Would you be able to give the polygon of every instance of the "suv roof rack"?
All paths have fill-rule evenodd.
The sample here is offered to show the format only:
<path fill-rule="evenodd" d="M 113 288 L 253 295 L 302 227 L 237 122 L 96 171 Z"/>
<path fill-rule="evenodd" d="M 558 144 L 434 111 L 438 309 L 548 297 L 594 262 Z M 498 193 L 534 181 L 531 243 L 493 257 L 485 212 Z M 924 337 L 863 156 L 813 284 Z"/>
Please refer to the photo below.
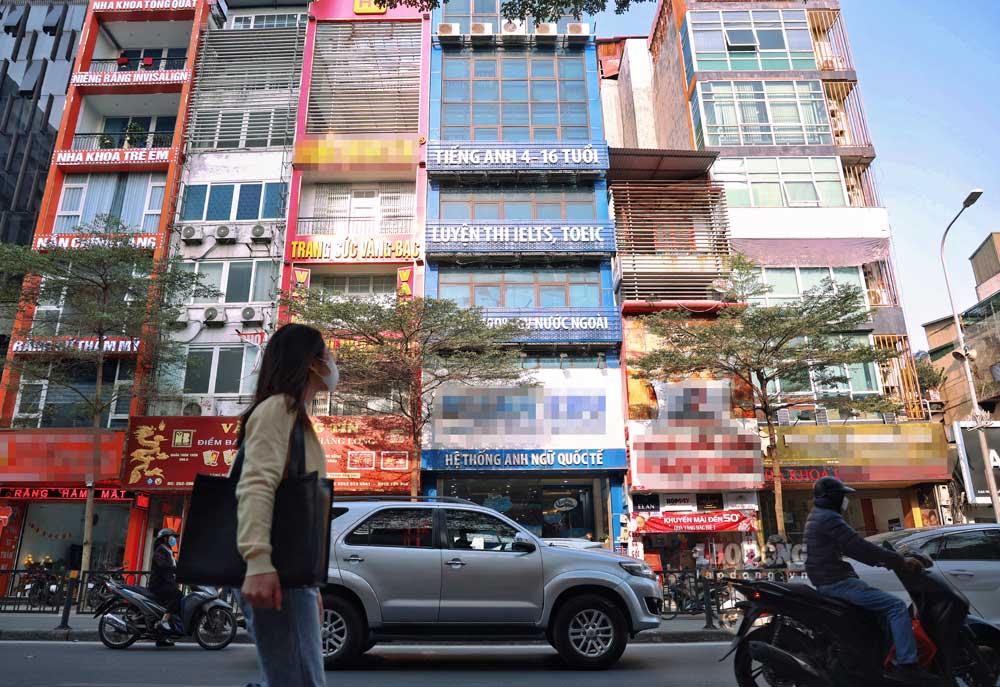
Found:
<path fill-rule="evenodd" d="M 434 501 L 448 503 L 454 503 L 477 506 L 481 505 L 469 500 L 457 497 L 441 496 L 415 496 L 401 495 L 397 496 L 385 495 L 352 495 L 344 494 L 340 495 L 334 494 L 333 501 L 404 501 L 416 502 L 425 501 Z"/>

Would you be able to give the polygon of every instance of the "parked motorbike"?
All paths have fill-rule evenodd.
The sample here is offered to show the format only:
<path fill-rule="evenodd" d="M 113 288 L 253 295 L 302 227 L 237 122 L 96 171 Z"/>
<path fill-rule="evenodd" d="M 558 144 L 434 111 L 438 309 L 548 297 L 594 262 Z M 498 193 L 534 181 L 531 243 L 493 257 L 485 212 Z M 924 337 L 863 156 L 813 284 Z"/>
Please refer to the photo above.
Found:
<path fill-rule="evenodd" d="M 730 579 L 734 587 L 745 596 L 743 621 L 726 657 L 735 652 L 734 669 L 738 687 L 877 687 L 904 684 L 893 677 L 890 665 L 895 652 L 886 622 L 877 614 L 845 602 L 820 595 L 814 588 L 804 584 Z M 995 687 L 1000 670 L 1000 629 L 970 612 L 970 602 L 925 555 L 901 549 L 901 554 L 918 558 L 927 568 L 921 575 L 903 574 L 898 576 L 912 599 L 911 612 L 921 665 L 935 677 L 931 684 Z"/>
<path fill-rule="evenodd" d="M 92 610 L 96 609 L 113 594 L 107 583 L 110 579 L 124 584 L 123 568 L 117 568 L 103 573 L 92 573 L 88 580 L 87 585 L 86 607 Z"/>
<path fill-rule="evenodd" d="M 237 631 L 236 617 L 231 607 L 219 598 L 216 590 L 204 587 L 196 587 L 181 599 L 181 613 L 171 616 L 172 627 L 169 633 L 158 627 L 165 610 L 148 589 L 109 579 L 106 584 L 110 596 L 94 611 L 94 617 L 100 617 L 98 632 L 102 642 L 110 649 L 124 649 L 141 639 L 159 640 L 172 639 L 193 635 L 200 646 L 207 650 L 221 650 L 231 643 Z"/>

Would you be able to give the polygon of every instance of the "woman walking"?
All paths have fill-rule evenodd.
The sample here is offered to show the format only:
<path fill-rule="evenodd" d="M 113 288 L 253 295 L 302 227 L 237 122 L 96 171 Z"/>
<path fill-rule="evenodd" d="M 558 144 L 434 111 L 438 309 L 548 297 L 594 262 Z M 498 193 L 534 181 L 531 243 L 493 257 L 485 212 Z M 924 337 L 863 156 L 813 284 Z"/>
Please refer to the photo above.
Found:
<path fill-rule="evenodd" d="M 252 621 L 259 659 L 269 687 L 317 687 L 325 685 L 321 635 L 321 602 L 316 587 L 283 588 L 271 559 L 271 533 L 276 491 L 286 471 L 291 435 L 297 424 L 303 429 L 305 437 L 305 470 L 326 477 L 324 453 L 307 415 L 307 408 L 318 391 L 333 391 L 338 381 L 338 370 L 318 330 L 304 325 L 286 324 L 273 334 L 264 352 L 253 404 L 242 418 L 239 440 L 244 446 L 244 463 L 237 490 L 238 548 L 248 567 L 241 593 L 254 609 Z"/>

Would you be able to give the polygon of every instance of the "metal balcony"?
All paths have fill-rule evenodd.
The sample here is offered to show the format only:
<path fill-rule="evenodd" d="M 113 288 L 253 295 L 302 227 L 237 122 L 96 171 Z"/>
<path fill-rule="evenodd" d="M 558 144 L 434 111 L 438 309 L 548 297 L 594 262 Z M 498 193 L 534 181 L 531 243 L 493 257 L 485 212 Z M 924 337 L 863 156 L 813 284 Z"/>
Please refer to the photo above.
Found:
<path fill-rule="evenodd" d="M 157 132 L 144 130 L 115 133 L 76 133 L 73 138 L 71 150 L 120 149 L 139 149 L 168 148 L 172 146 L 174 132 Z"/>

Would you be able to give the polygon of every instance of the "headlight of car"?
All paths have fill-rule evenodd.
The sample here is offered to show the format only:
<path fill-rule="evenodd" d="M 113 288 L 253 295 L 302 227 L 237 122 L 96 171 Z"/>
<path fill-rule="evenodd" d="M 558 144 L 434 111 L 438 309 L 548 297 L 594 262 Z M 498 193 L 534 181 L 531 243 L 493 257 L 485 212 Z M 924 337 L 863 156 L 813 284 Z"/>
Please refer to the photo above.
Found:
<path fill-rule="evenodd" d="M 642 561 L 636 561 L 634 562 L 621 562 L 620 565 L 625 571 L 632 575 L 643 577 L 656 580 L 656 574 L 648 564 Z"/>

